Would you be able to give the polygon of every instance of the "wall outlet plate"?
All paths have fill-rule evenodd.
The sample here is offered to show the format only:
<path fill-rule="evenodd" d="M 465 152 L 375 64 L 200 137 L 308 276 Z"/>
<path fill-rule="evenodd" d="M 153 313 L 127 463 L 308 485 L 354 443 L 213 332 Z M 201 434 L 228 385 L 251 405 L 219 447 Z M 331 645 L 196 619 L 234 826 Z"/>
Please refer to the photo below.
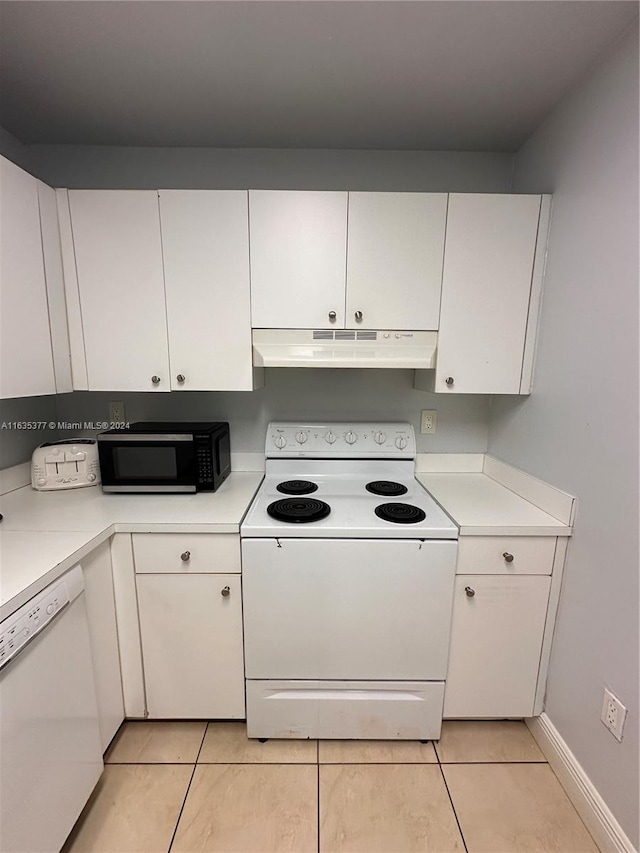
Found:
<path fill-rule="evenodd" d="M 627 709 L 609 690 L 605 688 L 601 716 L 601 720 L 605 726 L 619 742 L 622 741 L 624 724 L 627 713 Z"/>
<path fill-rule="evenodd" d="M 125 413 L 124 402 L 120 401 L 109 402 L 109 419 L 110 423 L 124 423 L 126 420 Z"/>
<path fill-rule="evenodd" d="M 421 410 L 420 431 L 421 434 L 432 434 L 436 433 L 437 411 L 435 410 Z"/>

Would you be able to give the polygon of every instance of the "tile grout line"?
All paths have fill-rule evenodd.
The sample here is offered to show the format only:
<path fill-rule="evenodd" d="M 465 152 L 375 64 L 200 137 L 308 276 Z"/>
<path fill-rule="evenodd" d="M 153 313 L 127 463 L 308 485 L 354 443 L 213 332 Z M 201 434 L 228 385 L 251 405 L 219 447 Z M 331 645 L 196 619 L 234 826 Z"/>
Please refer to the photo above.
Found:
<path fill-rule="evenodd" d="M 320 853 L 320 765 L 319 746 L 320 740 L 316 738 L 316 750 L 317 772 L 317 852 Z"/>
<path fill-rule="evenodd" d="M 167 849 L 167 853 L 170 853 L 184 809 L 190 790 L 195 773 L 198 766 L 198 760 L 201 753 L 208 728 L 209 722 L 207 721 L 205 725 L 200 746 L 197 753 L 193 766 L 192 773 L 187 786 L 183 800 L 176 822 L 169 845 Z"/>
<path fill-rule="evenodd" d="M 459 831 L 465 851 L 469 853 L 468 849 L 462 828 L 446 779 L 438 751 L 434 742 L 432 741 L 433 748 L 436 755 L 438 765 L 447 793 Z"/>

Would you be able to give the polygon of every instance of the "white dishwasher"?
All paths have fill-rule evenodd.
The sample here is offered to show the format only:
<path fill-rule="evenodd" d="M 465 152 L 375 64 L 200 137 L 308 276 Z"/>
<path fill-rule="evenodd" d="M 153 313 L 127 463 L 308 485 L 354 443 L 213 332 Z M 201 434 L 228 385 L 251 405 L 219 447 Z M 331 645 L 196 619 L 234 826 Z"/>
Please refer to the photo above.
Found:
<path fill-rule="evenodd" d="M 59 851 L 102 773 L 103 767 L 82 570 L 76 566 L 0 623 L 0 853 L 53 853 Z"/>

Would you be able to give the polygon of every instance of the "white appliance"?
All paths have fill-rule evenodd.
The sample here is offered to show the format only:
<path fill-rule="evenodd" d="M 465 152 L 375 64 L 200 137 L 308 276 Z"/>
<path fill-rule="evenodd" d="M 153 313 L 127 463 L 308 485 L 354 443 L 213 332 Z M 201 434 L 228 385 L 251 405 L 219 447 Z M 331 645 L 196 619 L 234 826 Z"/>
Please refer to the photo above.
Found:
<path fill-rule="evenodd" d="M 78 565 L 0 623 L 0 752 L 2 763 L 0 786 L 0 853 L 58 853 L 102 773 L 103 767 L 82 572 Z"/>
<path fill-rule="evenodd" d="M 436 367 L 437 331 L 413 331 L 334 329 L 309 330 L 291 329 L 252 329 L 253 366 L 266 367 L 366 368 L 428 369 Z"/>
<path fill-rule="evenodd" d="M 266 440 L 266 476 L 242 524 L 243 600 L 248 735 L 254 737 L 400 739 L 434 739 L 440 735 L 450 633 L 458 528 L 414 477 L 415 439 L 411 425 L 393 423 L 320 425 L 271 423 Z"/>
<path fill-rule="evenodd" d="M 42 443 L 32 453 L 31 484 L 34 489 L 43 491 L 76 488 L 96 485 L 100 485 L 100 473 L 97 443 L 95 439 L 74 438 L 76 439 Z"/>

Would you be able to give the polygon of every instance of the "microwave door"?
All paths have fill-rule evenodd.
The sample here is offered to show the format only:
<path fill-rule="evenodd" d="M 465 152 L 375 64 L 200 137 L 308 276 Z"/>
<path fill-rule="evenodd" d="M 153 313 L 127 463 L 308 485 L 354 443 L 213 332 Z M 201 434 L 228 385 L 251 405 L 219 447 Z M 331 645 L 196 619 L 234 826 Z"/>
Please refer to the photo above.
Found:
<path fill-rule="evenodd" d="M 190 436 L 181 441 L 174 437 L 170 440 L 150 442 L 146 436 L 144 440 L 134 440 L 130 437 L 106 443 L 100 459 L 103 487 L 104 491 L 191 492 L 196 492 L 195 471 L 196 465 L 193 441 Z"/>

